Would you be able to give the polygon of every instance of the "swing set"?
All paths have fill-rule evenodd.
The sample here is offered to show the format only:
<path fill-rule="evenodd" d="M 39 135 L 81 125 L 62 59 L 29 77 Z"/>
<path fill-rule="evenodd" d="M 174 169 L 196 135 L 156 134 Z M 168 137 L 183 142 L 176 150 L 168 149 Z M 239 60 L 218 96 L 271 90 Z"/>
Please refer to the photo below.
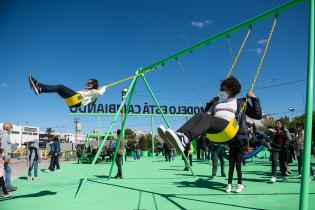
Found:
<path fill-rule="evenodd" d="M 158 101 L 153 92 L 145 76 L 145 74 L 158 69 L 169 61 L 176 60 L 183 71 L 183 67 L 179 60 L 179 58 L 200 48 L 207 46 L 212 43 L 223 38 L 228 38 L 228 42 L 231 34 L 246 28 L 248 28 L 248 31 L 228 72 L 227 77 L 231 76 L 233 70 L 239 58 L 249 36 L 252 30 L 253 24 L 268 18 L 271 17 L 275 17 L 263 52 L 252 83 L 249 91 L 252 91 L 254 88 L 263 64 L 277 21 L 279 14 L 302 3 L 308 2 L 305 0 L 292 0 L 233 27 L 227 30 L 195 44 L 179 52 L 167 57 L 144 68 L 138 69 L 134 75 L 107 85 L 107 88 L 131 80 L 129 88 L 119 107 L 117 112 L 110 124 L 104 139 L 108 136 L 117 120 L 124 105 L 127 101 L 127 110 L 122 123 L 122 130 L 124 130 L 125 124 L 128 117 L 128 111 L 133 98 L 134 92 L 138 79 L 142 79 L 151 96 L 159 110 L 164 121 L 167 127 L 171 127 L 163 112 Z M 309 0 L 309 50 L 308 63 L 306 117 L 305 124 L 305 152 L 303 166 L 309 166 L 310 164 L 311 133 L 312 129 L 313 89 L 314 63 L 314 5 L 315 0 Z M 217 143 L 224 143 L 234 138 L 239 129 L 239 125 L 237 119 L 246 109 L 248 99 L 247 96 L 237 116 L 231 120 L 226 128 L 222 132 L 215 134 L 208 133 L 207 136 L 210 141 Z M 309 167 L 303 167 L 302 180 L 300 198 L 300 209 L 308 209 L 308 196 L 309 188 L 308 181 Z M 86 182 L 105 144 L 104 140 L 99 147 L 97 152 L 83 180 L 80 184 L 74 198 L 77 198 Z M 195 177 L 194 173 L 185 156 L 182 151 L 183 159 L 188 166 L 191 173 Z M 120 142 L 123 136 L 123 132 L 121 132 L 117 141 L 117 145 L 120 145 Z M 112 163 L 109 174 L 108 179 L 110 179 L 113 167 L 113 163 Z M 113 157 L 115 159 L 119 148 L 117 146 Z M 76 103 L 75 98 L 74 100 L 66 103 L 69 105 Z"/>

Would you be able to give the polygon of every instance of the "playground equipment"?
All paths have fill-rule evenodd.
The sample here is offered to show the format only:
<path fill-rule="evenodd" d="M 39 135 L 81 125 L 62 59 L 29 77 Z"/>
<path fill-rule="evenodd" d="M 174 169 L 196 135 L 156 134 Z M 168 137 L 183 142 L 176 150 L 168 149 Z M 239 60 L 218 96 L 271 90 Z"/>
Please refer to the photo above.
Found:
<path fill-rule="evenodd" d="M 122 124 L 123 129 L 128 115 L 129 108 L 137 81 L 138 77 L 144 80 L 145 84 L 157 106 L 168 128 L 169 124 L 165 116 L 161 110 L 161 108 L 148 83 L 145 77 L 145 73 L 153 70 L 165 64 L 165 63 L 178 58 L 193 51 L 208 45 L 213 42 L 223 38 L 245 28 L 251 27 L 253 24 L 270 17 L 276 17 L 274 21 L 273 28 L 280 13 L 285 11 L 301 3 L 305 3 L 307 0 L 292 0 L 277 7 L 240 24 L 225 31 L 211 37 L 183 50 L 170 56 L 141 69 L 138 69 L 134 75 L 128 78 L 123 81 L 132 80 L 127 93 L 118 110 L 118 111 L 110 125 L 107 134 L 112 128 L 126 100 L 129 96 L 126 115 Z M 314 20 L 315 0 L 309 0 L 309 27 L 308 62 L 307 81 L 306 108 L 305 131 L 305 143 L 304 152 L 302 180 L 300 198 L 300 204 L 299 208 L 304 210 L 308 209 L 309 189 L 309 185 L 308 180 L 310 160 L 312 123 L 313 99 L 313 88 L 314 66 Z M 104 145 L 105 142 L 103 141 L 86 175 L 78 189 L 75 197 L 78 196 L 88 177 L 97 158 L 100 154 L 100 150 Z M 257 78 L 266 52 L 268 48 L 267 43 L 266 45 L 263 56 L 256 72 L 251 89 L 253 89 Z M 119 145 L 122 136 L 122 133 L 117 141 Z M 118 146 L 115 151 L 114 159 L 115 158 L 118 150 Z M 246 105 L 245 103 L 240 112 L 242 112 Z M 186 159 L 184 155 L 185 162 L 189 165 Z M 269 38 L 272 36 L 272 30 L 271 32 Z M 191 172 L 193 172 L 190 166 L 189 167 Z M 111 166 L 110 173 L 111 175 L 112 168 Z"/>
<path fill-rule="evenodd" d="M 98 131 L 96 132 L 89 132 L 86 136 L 83 148 L 82 149 L 82 153 L 80 159 L 80 163 L 85 163 L 89 164 L 92 163 L 93 158 L 94 159 L 96 152 L 94 148 L 98 149 L 100 144 L 100 141 L 105 141 L 111 140 L 112 141 L 115 139 L 113 134 L 111 133 L 108 135 L 106 140 L 105 139 L 106 134 Z M 94 140 L 95 144 L 92 144 L 91 138 L 93 140 Z M 101 160 L 99 159 L 96 161 L 98 162 Z"/>

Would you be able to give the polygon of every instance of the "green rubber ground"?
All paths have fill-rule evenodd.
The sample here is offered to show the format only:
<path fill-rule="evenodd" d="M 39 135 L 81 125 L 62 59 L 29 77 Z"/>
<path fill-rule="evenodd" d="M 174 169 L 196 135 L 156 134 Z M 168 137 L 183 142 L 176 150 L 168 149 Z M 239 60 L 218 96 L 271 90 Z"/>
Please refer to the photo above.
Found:
<path fill-rule="evenodd" d="M 193 165 L 197 178 L 193 178 L 189 172 L 183 171 L 183 163 L 178 156 L 174 162 L 165 162 L 162 157 L 156 157 L 153 161 L 149 158 L 136 161 L 131 160 L 126 163 L 123 170 L 124 180 L 106 180 L 110 164 L 96 165 L 89 180 L 84 187 L 77 201 L 73 199 L 81 178 L 83 178 L 89 166 L 72 163 L 63 164 L 60 172 L 52 173 L 39 172 L 41 181 L 27 181 L 24 176 L 17 179 L 13 183 L 19 190 L 13 193 L 14 197 L 8 200 L 0 201 L 0 210 L 56 210 L 107 209 L 111 210 L 156 209 L 164 210 L 171 209 L 266 209 L 298 209 L 300 184 L 296 176 L 296 164 L 291 166 L 295 175 L 290 176 L 288 183 L 278 182 L 274 184 L 267 183 L 270 177 L 270 163 L 266 160 L 258 160 L 243 167 L 243 181 L 245 185 L 244 191 L 239 194 L 235 193 L 235 180 L 232 193 L 225 193 L 227 179 L 219 176 L 213 181 L 209 179 L 211 168 L 211 162 L 195 161 Z M 310 199 L 309 209 L 315 209 L 315 180 L 310 185 Z"/>

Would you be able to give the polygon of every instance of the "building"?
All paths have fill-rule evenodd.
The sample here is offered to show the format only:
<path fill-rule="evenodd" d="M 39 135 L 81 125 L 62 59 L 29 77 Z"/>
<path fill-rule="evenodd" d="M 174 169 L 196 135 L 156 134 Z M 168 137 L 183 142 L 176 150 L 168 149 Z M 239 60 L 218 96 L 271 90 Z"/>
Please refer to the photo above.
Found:
<path fill-rule="evenodd" d="M 10 136 L 11 141 L 13 148 L 21 148 L 21 145 L 25 144 L 27 142 L 34 141 L 35 139 L 39 139 L 39 127 L 32 126 L 26 125 L 18 125 L 12 124 L 13 126 L 13 130 Z M 0 123 L 0 129 L 2 130 L 3 127 L 3 123 Z"/>

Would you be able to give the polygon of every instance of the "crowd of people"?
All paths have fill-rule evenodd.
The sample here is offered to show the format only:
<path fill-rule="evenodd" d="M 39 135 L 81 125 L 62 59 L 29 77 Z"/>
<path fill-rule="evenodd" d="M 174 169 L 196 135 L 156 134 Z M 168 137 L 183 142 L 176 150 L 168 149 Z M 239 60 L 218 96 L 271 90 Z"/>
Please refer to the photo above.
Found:
<path fill-rule="evenodd" d="M 237 79 L 232 76 L 222 81 L 220 85 L 220 93 L 209 101 L 206 106 L 204 113 L 200 113 L 195 115 L 175 131 L 170 128 L 166 128 L 162 125 L 158 127 L 158 134 L 163 140 L 163 147 L 159 148 L 164 151 L 165 161 L 169 162 L 175 159 L 176 152 L 180 152 L 187 157 L 188 162 L 185 162 L 184 170 L 189 170 L 189 166 L 192 166 L 194 150 L 197 149 L 197 159 L 211 160 L 212 164 L 212 170 L 211 179 L 215 179 L 217 175 L 218 164 L 220 161 L 221 177 L 227 177 L 227 183 L 226 192 L 231 192 L 234 169 L 236 169 L 237 175 L 237 180 L 236 193 L 242 192 L 244 188 L 242 176 L 242 164 L 246 166 L 245 155 L 252 148 L 263 146 L 270 152 L 271 170 L 270 182 L 275 183 L 277 180 L 277 171 L 278 165 L 280 166 L 281 178 L 281 182 L 287 182 L 287 176 L 291 174 L 290 165 L 295 158 L 298 163 L 298 177 L 301 177 L 304 151 L 304 126 L 303 122 L 296 125 L 295 131 L 290 133 L 282 119 L 276 121 L 274 125 L 270 126 L 263 132 L 258 130 L 255 125 L 250 119 L 254 119 L 258 120 L 262 119 L 262 111 L 259 98 L 251 91 L 247 93 L 246 98 L 236 98 L 236 96 L 241 90 L 241 86 Z M 12 195 L 9 193 L 18 189 L 11 184 L 12 171 L 10 161 L 11 146 L 10 133 L 12 130 L 12 124 L 6 122 L 0 132 L 0 185 L 4 198 Z M 115 162 L 118 169 L 115 178 L 122 179 L 122 160 L 125 149 L 134 152 L 134 160 L 140 160 L 140 147 L 139 142 L 135 141 L 130 149 L 122 140 L 119 145 L 110 146 L 104 147 L 100 157 L 105 159 L 106 156 L 110 156 L 112 162 L 113 160 L 115 149 L 118 146 Z M 28 175 L 27 180 L 39 180 L 38 173 L 38 165 L 41 159 L 40 154 L 39 142 L 36 139 L 28 148 L 27 162 L 28 164 Z M 206 133 L 222 133 L 234 118 L 237 118 L 237 122 L 239 127 L 235 136 L 228 141 L 221 143 L 211 141 Z M 60 145 L 59 138 L 54 136 L 53 141 L 50 145 L 50 165 L 44 172 L 58 172 L 60 169 L 59 159 L 60 155 Z M 29 79 L 35 84 L 33 88 L 39 87 L 40 92 L 45 92 L 48 86 L 38 83 L 33 78 Z M 225 166 L 224 155 L 228 151 L 228 173 L 225 172 Z M 87 151 L 82 152 L 81 148 L 77 147 L 78 164 L 83 153 L 87 153 Z M 85 148 L 91 152 L 93 158 L 96 154 L 98 148 L 90 148 Z M 315 179 L 313 165 L 309 165 L 311 179 Z M 196 148 L 194 148 L 192 141 L 197 140 Z M 116 132 L 120 136 L 120 129 Z M 160 150 L 157 146 L 157 154 Z"/>
<path fill-rule="evenodd" d="M 262 145 L 271 152 L 271 170 L 272 174 L 270 181 L 273 183 L 277 181 L 276 174 L 277 166 L 279 161 L 281 173 L 281 181 L 287 182 L 287 175 L 291 173 L 289 166 L 291 157 L 296 154 L 298 158 L 299 170 L 299 177 L 301 174 L 301 169 L 303 157 L 304 133 L 303 123 L 298 126 L 293 138 L 286 127 L 283 120 L 277 120 L 275 126 L 269 128 L 265 133 L 258 131 L 253 123 L 249 122 L 249 119 L 261 120 L 263 116 L 259 98 L 252 92 L 248 92 L 245 98 L 236 98 L 236 96 L 241 90 L 241 86 L 239 82 L 235 77 L 232 76 L 221 81 L 219 94 L 208 102 L 205 108 L 205 113 L 200 113 L 195 115 L 175 131 L 170 128 L 165 128 L 162 124 L 157 128 L 159 135 L 170 148 L 174 148 L 178 152 L 184 152 L 187 157 L 189 157 L 188 151 L 193 140 L 197 139 L 197 148 L 200 147 L 197 156 L 200 159 L 200 148 L 202 148 L 205 158 L 209 160 L 211 155 L 213 167 L 211 178 L 215 178 L 217 170 L 218 161 L 220 158 L 221 168 L 221 175 L 226 176 L 224 169 L 224 162 L 222 154 L 223 150 L 223 144 L 210 143 L 205 136 L 206 133 L 221 134 L 233 119 L 237 118 L 239 129 L 235 136 L 224 144 L 228 151 L 228 160 L 229 164 L 228 175 L 228 181 L 226 189 L 228 193 L 232 191 L 232 184 L 234 169 L 236 169 L 237 175 L 237 180 L 236 193 L 242 192 L 244 188 L 242 176 L 242 163 L 245 164 L 245 156 L 246 152 L 250 146 L 255 146 Z M 314 179 L 314 171 L 310 165 L 310 174 Z M 186 164 L 184 170 L 187 170 L 187 162 Z"/>

